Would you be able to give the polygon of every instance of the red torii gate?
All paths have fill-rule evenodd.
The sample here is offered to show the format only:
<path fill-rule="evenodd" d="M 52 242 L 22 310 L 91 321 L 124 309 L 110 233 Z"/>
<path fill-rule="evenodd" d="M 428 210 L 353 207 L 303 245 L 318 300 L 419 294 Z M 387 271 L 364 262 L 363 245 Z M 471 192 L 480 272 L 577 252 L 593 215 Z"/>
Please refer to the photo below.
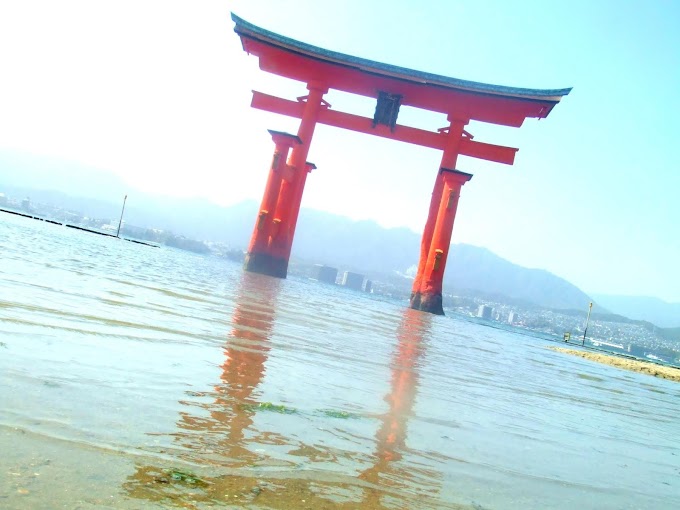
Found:
<path fill-rule="evenodd" d="M 301 119 L 297 136 L 270 130 L 275 146 L 274 157 L 245 262 L 247 271 L 285 278 L 307 173 L 316 167 L 306 160 L 316 124 L 320 123 L 444 151 L 436 178 L 427 220 L 422 237 L 419 266 L 412 290 L 410 307 L 442 315 L 442 284 L 461 187 L 473 176 L 456 169 L 457 157 L 461 155 L 512 165 L 517 149 L 474 141 L 464 127 L 472 120 L 520 128 L 526 118 L 544 118 L 571 88 L 552 90 L 525 89 L 473 82 L 412 70 L 330 51 L 288 38 L 252 25 L 232 13 L 232 19 L 245 51 L 258 57 L 260 69 L 306 83 L 309 94 L 292 101 L 253 91 L 252 107 Z M 332 110 L 323 97 L 331 88 L 378 99 L 373 119 Z M 396 124 L 401 104 L 446 114 L 449 125 L 434 132 Z"/>

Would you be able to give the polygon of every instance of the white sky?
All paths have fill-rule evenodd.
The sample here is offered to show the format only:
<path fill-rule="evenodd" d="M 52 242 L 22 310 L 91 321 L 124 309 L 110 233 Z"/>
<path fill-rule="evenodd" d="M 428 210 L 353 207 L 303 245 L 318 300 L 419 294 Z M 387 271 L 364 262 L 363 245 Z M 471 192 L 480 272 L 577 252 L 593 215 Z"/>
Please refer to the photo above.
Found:
<path fill-rule="evenodd" d="M 215 1 L 0 1 L 0 151 L 19 151 L 87 165 L 121 177 L 134 189 L 179 196 L 200 196 L 225 205 L 248 199 L 260 200 L 273 147 L 266 129 L 296 132 L 298 121 L 249 109 L 251 88 L 290 99 L 306 93 L 304 85 L 260 72 L 255 58 L 244 54 L 229 16 L 230 10 L 261 27 L 316 45 L 372 59 L 471 80 L 538 88 L 576 87 L 545 121 L 528 120 L 521 129 L 471 124 L 469 128 L 477 140 L 521 148 L 513 168 L 460 157 L 458 168 L 476 175 L 463 189 L 453 240 L 483 246 L 518 264 L 547 269 L 589 292 L 649 295 L 680 302 L 680 208 L 677 197 L 680 186 L 680 159 L 675 148 L 680 80 L 679 8 L 675 2 L 632 2 L 621 7 L 617 2 L 531 3 L 509 6 L 504 2 L 440 1 L 411 2 Z M 370 218 L 385 226 L 405 226 L 421 231 L 441 154 L 435 151 L 318 125 L 309 158 L 320 167 L 309 178 L 302 205 L 359 219 Z M 374 103 L 332 92 L 327 98 L 334 108 L 371 117 Z M 434 130 L 447 124 L 444 116 L 404 111 L 398 122 Z"/>

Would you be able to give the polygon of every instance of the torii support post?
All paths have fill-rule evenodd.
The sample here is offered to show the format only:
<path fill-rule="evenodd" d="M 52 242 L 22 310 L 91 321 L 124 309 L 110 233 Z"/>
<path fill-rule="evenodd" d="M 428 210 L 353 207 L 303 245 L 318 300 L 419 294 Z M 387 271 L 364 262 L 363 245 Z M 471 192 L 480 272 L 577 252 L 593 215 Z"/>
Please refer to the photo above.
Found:
<path fill-rule="evenodd" d="M 297 185 L 294 196 L 293 207 L 290 213 L 291 220 L 289 233 L 290 241 L 287 246 L 286 259 L 288 262 L 292 249 L 292 241 L 294 240 L 294 236 L 301 206 L 301 202 L 308 174 L 317 168 L 315 164 L 310 162 L 305 162 L 305 171 L 301 173 L 296 181 Z"/>
<path fill-rule="evenodd" d="M 275 144 L 275 149 L 263 197 L 249 245 L 244 267 L 248 271 L 273 276 L 279 276 L 281 263 L 271 254 L 270 243 L 271 237 L 276 234 L 276 224 L 274 216 L 280 197 L 282 183 L 292 179 L 292 171 L 285 162 L 292 146 L 301 144 L 301 140 L 296 135 L 270 130 L 269 131 Z"/>
<path fill-rule="evenodd" d="M 307 175 L 316 166 L 306 160 L 320 110 L 328 105 L 322 97 L 329 89 L 311 81 L 307 86 L 310 95 L 298 99 L 304 105 L 301 114 L 301 121 L 297 136 L 270 130 L 277 146 L 269 177 L 244 266 L 245 270 L 281 278 L 286 278 L 295 230 Z M 288 163 L 284 161 L 293 146 Z"/>
<path fill-rule="evenodd" d="M 270 251 L 276 266 L 276 272 L 268 274 L 282 278 L 286 277 L 296 224 L 307 175 L 307 157 L 318 118 L 319 112 L 326 104 L 323 98 L 328 89 L 317 83 L 311 82 L 307 84 L 309 95 L 297 99 L 304 104 L 298 134 L 301 143 L 293 148 L 288 165 L 294 172 L 293 179 L 282 183 L 279 201 L 277 205 L 274 220 L 276 226 L 270 242 Z"/>
<path fill-rule="evenodd" d="M 423 238 L 424 246 L 427 232 L 432 232 L 431 239 L 427 253 L 421 256 L 418 273 L 414 281 L 410 304 L 411 308 L 439 315 L 444 315 L 442 298 L 443 278 L 451 241 L 452 231 L 460 195 L 460 191 L 463 184 L 471 179 L 473 175 L 441 167 L 434 190 L 441 189 L 441 193 L 437 194 L 433 193 L 433 202 L 438 198 L 438 206 L 436 215 L 430 216 L 427 222 Z"/>
<path fill-rule="evenodd" d="M 457 198 L 455 204 L 449 204 L 445 189 L 445 180 L 451 181 L 452 177 L 445 177 L 451 170 L 443 170 L 455 168 L 458 156 L 469 136 L 464 129 L 469 120 L 449 115 L 448 119 L 450 123 L 449 127 L 440 129 L 440 134 L 445 137 L 441 162 L 440 170 L 436 178 L 427 219 L 422 238 L 419 265 L 412 289 L 410 304 L 411 308 L 438 314 L 443 314 L 442 298 L 441 294 L 443 278 L 456 209 L 448 209 L 444 214 L 451 216 L 447 243 L 444 250 L 441 246 L 441 235 L 433 248 L 434 237 L 441 214 L 442 201 L 446 198 L 448 207 L 454 205 L 457 209 Z M 426 279 L 428 261 L 434 261 L 438 261 L 436 273 Z M 457 172 L 462 176 L 470 175 Z M 430 266 L 434 268 L 434 262 Z"/>

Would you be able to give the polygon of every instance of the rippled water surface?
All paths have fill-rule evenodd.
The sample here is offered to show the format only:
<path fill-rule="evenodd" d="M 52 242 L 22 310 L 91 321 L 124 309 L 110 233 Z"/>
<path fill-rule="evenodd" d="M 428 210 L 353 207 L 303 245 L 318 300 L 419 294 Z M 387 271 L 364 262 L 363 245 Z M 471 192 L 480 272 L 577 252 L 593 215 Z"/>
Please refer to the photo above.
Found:
<path fill-rule="evenodd" d="M 578 509 L 675 508 L 680 498 L 680 384 L 627 372 L 548 350 L 546 341 L 451 318 L 413 312 L 404 305 L 310 281 L 274 279 L 246 273 L 231 262 L 164 248 L 150 248 L 5 214 L 0 219 L 0 508 L 207 508 L 211 507 L 343 509 L 362 508 Z"/>

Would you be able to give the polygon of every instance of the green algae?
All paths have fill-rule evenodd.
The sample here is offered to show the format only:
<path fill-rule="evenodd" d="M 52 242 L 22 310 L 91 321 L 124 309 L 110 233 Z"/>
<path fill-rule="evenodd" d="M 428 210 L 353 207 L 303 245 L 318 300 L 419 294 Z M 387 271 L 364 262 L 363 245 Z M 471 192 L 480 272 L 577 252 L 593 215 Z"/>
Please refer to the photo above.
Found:
<path fill-rule="evenodd" d="M 195 475 L 191 473 L 178 470 L 171 470 L 167 472 L 169 479 L 175 482 L 179 482 L 185 484 L 198 487 L 205 487 L 209 484 Z"/>
<path fill-rule="evenodd" d="M 251 411 L 267 411 L 276 412 L 282 414 L 296 414 L 297 412 L 295 409 L 287 407 L 283 405 L 279 405 L 268 402 L 262 402 L 258 404 L 242 404 L 240 408 Z"/>
<path fill-rule="evenodd" d="M 328 417 L 342 419 L 349 419 L 358 418 L 359 416 L 355 414 L 346 411 L 330 410 L 320 410 L 324 415 Z"/>
<path fill-rule="evenodd" d="M 244 403 L 240 405 L 241 409 L 252 412 L 265 411 L 275 412 L 281 414 L 299 414 L 298 410 L 280 404 L 276 404 L 269 402 L 263 402 L 255 404 L 250 404 Z M 355 419 L 360 417 L 359 415 L 345 411 L 329 409 L 322 409 L 320 410 L 313 411 L 314 414 L 319 413 L 329 418 L 344 419 Z"/>

